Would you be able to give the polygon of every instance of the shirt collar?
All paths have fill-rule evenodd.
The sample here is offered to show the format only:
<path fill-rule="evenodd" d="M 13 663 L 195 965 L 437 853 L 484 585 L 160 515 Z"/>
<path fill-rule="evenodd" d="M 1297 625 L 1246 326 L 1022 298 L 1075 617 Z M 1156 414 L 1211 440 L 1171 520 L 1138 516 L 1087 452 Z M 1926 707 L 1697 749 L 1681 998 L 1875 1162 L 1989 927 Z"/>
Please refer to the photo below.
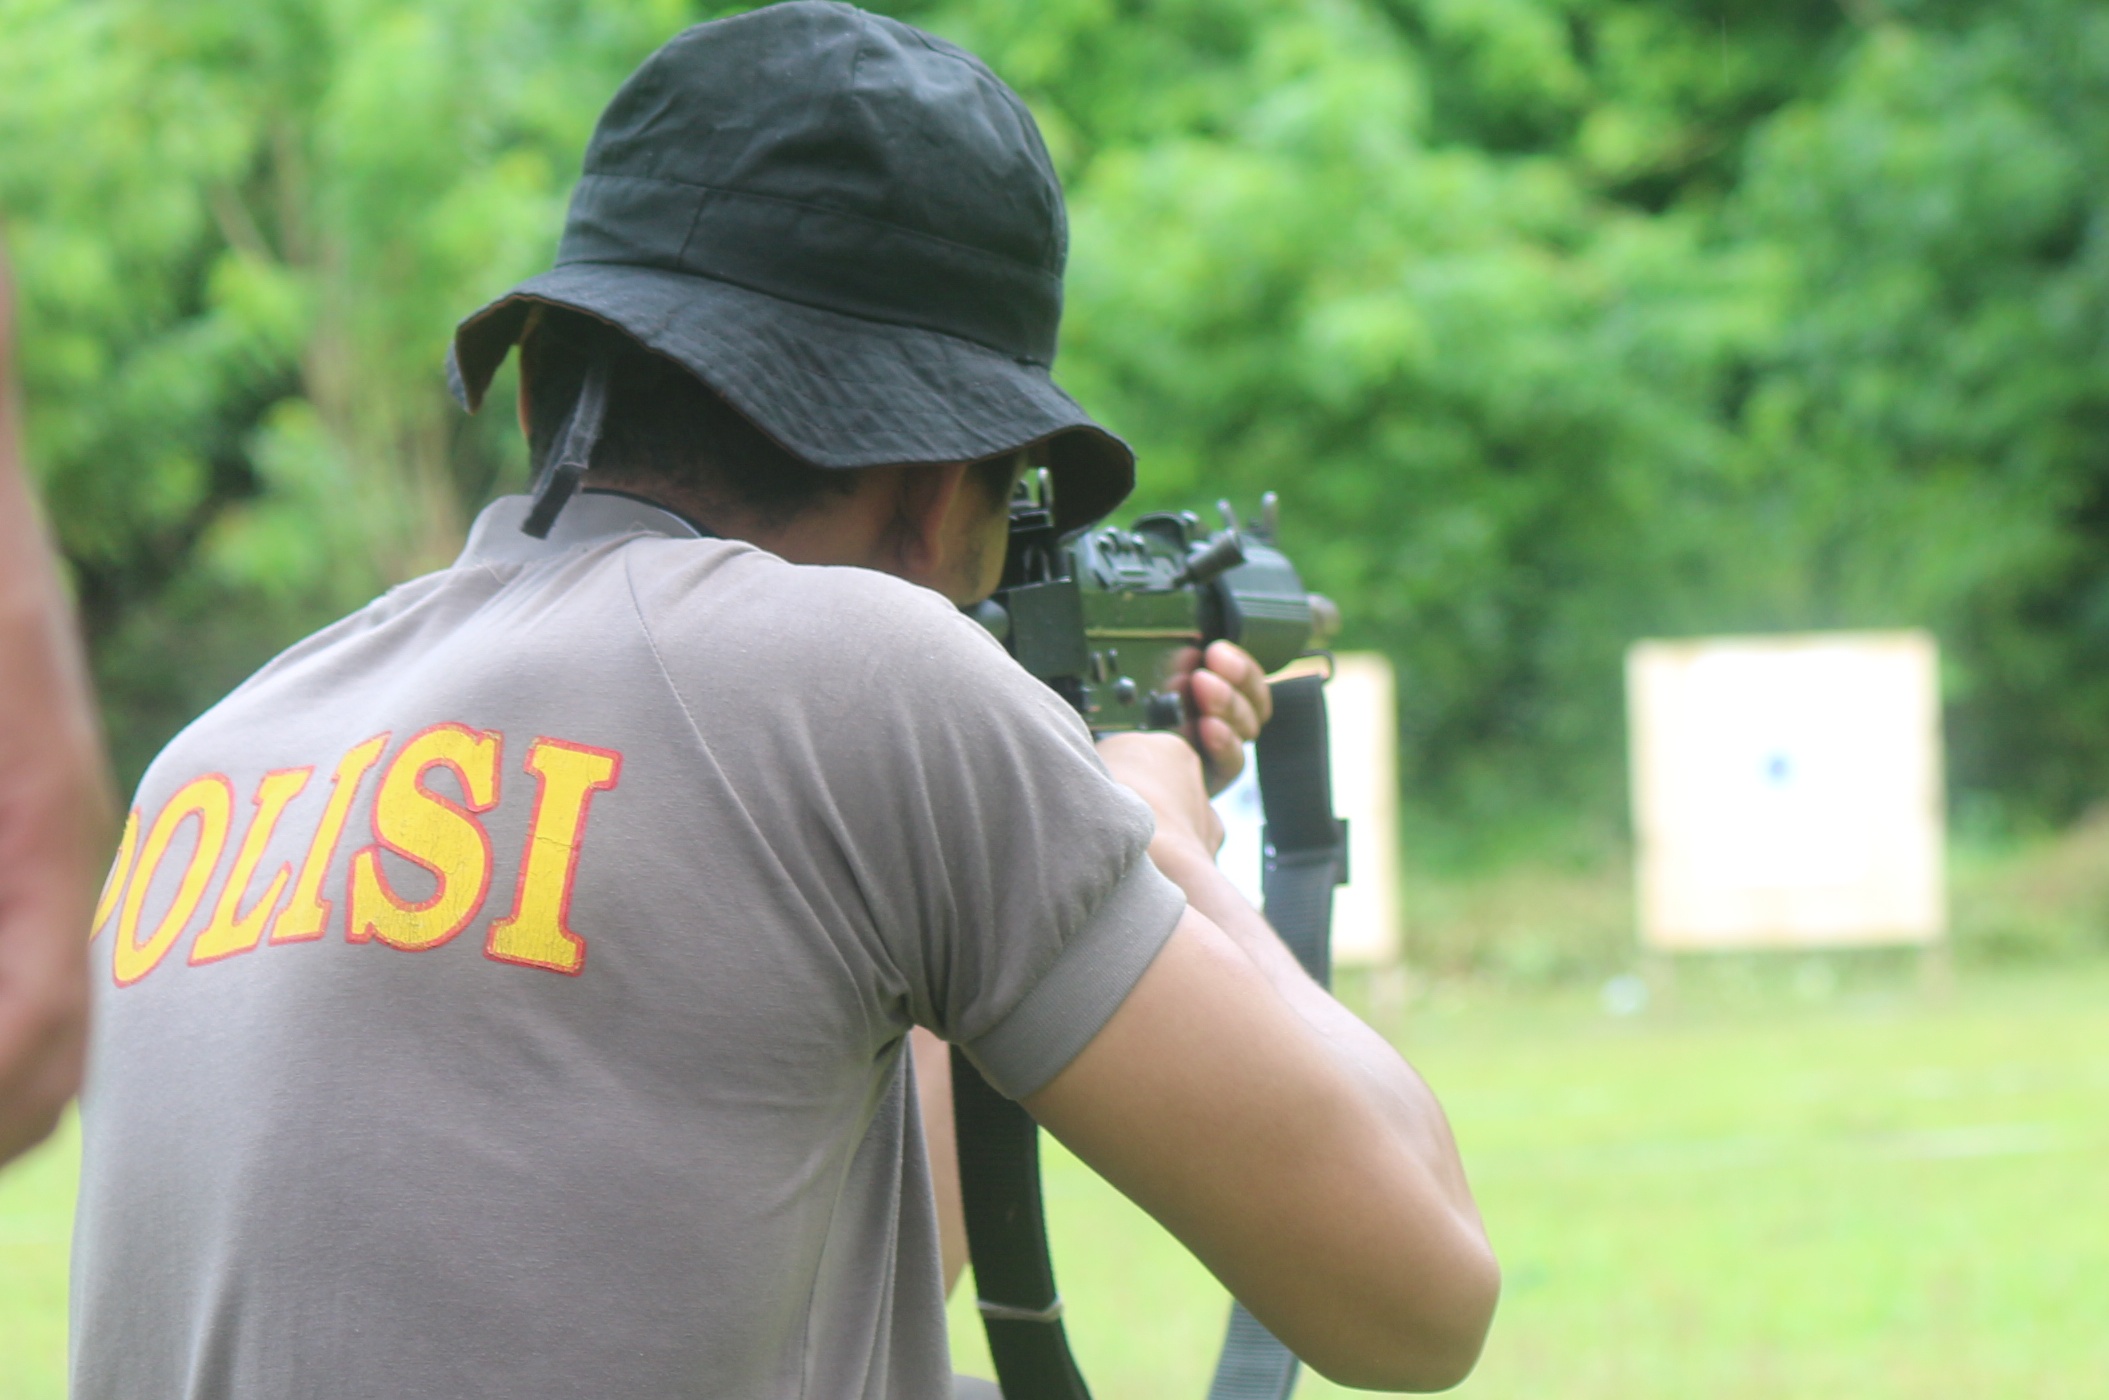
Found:
<path fill-rule="evenodd" d="M 559 514 L 546 539 L 535 539 L 520 530 L 533 502 L 528 495 L 510 495 L 498 498 L 478 514 L 456 567 L 498 563 L 532 563 L 580 546 L 637 534 L 690 539 L 704 538 L 696 528 L 675 513 L 633 496 L 587 489 L 574 497 Z"/>

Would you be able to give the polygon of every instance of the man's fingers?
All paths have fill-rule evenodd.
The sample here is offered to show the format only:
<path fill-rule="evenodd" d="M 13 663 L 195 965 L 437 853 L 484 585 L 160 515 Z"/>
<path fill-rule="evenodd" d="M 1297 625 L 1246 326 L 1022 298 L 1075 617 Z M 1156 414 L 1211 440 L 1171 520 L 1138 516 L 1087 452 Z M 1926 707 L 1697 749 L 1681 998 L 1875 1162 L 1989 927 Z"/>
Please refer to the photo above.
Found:
<path fill-rule="evenodd" d="M 1192 691 L 1196 710 L 1201 718 L 1214 718 L 1222 721 L 1238 734 L 1241 743 L 1257 738 L 1263 720 L 1251 697 L 1211 669 L 1198 671 L 1193 676 Z"/>
<path fill-rule="evenodd" d="M 1244 740 L 1222 719 L 1204 716 L 1196 725 L 1196 739 L 1207 760 L 1207 786 L 1211 796 L 1227 789 L 1242 772 L 1245 760 Z"/>
<path fill-rule="evenodd" d="M 20 1067 L 5 1090 L 6 1107 L 0 1111 L 0 1162 L 4 1162 L 36 1145 L 49 1135 L 80 1083 L 84 1057 L 84 1039 L 75 1027 L 63 1027 L 37 1046 L 31 1059 Z"/>
<path fill-rule="evenodd" d="M 1207 761 L 1208 791 L 1219 793 L 1238 777 L 1244 766 L 1244 746 L 1256 739 L 1273 712 L 1271 694 L 1264 672 L 1250 654 L 1232 643 L 1221 641 L 1211 644 L 1187 679 L 1194 720 L 1190 731 L 1194 742 Z"/>
<path fill-rule="evenodd" d="M 42 917 L 48 910 L 33 908 L 27 920 L 14 910 L 0 930 L 0 1163 L 42 1139 L 79 1085 L 85 1050 L 87 955 L 76 930 L 85 925 L 85 913 L 56 922 Z"/>
<path fill-rule="evenodd" d="M 1262 726 L 1271 717 L 1272 699 L 1265 672 L 1250 654 L 1234 644 L 1219 640 L 1209 647 L 1204 658 L 1205 669 L 1225 680 L 1252 707 L 1257 725 Z"/>

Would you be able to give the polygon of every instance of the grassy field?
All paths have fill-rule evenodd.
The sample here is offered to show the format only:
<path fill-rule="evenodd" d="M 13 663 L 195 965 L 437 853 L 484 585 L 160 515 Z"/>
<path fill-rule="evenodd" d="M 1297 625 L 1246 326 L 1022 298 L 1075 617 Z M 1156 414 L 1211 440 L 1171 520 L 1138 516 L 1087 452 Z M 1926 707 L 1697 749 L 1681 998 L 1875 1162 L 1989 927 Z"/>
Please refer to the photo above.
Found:
<path fill-rule="evenodd" d="M 0 1172 L 0 1400 L 43 1400 L 64 1395 L 67 1256 L 78 1146 L 71 1120 L 64 1129 L 43 1147 Z"/>
<path fill-rule="evenodd" d="M 1965 976 L 1947 998 L 1921 993 L 1908 967 L 1882 963 L 1726 964 L 1684 971 L 1675 997 L 1631 1018 L 1608 1017 L 1592 993 L 1446 989 L 1406 1009 L 1397 1037 L 1447 1100 L 1506 1272 L 1505 1299 L 1484 1361 L 1458 1394 L 1481 1400 L 1692 1400 L 1994 1396 L 2006 1400 L 2109 1395 L 2109 1247 L 2109 967 Z M 1225 1308 L 1220 1290 L 1152 1224 L 1072 1161 L 1051 1161 L 1058 1259 L 1077 1349 L 1100 1400 L 1202 1395 Z M 953 1316 L 961 1368 L 988 1373 L 963 1299 Z M 1301 1397 L 1347 1394 L 1312 1377 Z"/>
<path fill-rule="evenodd" d="M 1634 1015 L 1607 1015 L 1594 988 L 1526 990 L 1471 982 L 1444 983 L 1374 1009 L 1448 1101 L 1508 1276 L 1504 1302 L 1485 1361 L 1458 1394 L 1478 1400 L 1694 1400 L 1982 1396 L 2079 1400 L 2109 1393 L 2109 1236 L 2109 965 L 2091 961 L 1963 973 L 1950 993 L 1922 991 L 1906 964 L 1875 960 L 1710 963 L 1681 970 L 1674 992 Z M 1201 1396 L 1222 1323 L 1224 1299 L 1211 1280 L 1149 1221 L 1058 1152 L 1049 1161 L 1059 1263 L 1077 1347 L 1100 1400 Z M 61 1394 L 65 1244 L 74 1142 L 67 1136 L 0 1177 L 0 1400 Z M 965 1289 L 953 1312 L 961 1368 L 987 1372 Z M 1311 1377 L 1300 1396 L 1347 1394 Z"/>

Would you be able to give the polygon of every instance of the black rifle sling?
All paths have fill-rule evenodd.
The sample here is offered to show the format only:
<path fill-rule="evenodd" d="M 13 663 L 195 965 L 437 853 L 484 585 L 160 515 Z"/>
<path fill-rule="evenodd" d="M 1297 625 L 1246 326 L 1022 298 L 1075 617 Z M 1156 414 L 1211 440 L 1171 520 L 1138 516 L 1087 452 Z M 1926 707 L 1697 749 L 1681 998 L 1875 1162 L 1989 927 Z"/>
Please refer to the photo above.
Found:
<path fill-rule="evenodd" d="M 1044 1223 L 1036 1123 L 1021 1107 L 991 1088 L 957 1047 L 951 1055 L 953 1100 L 964 1212 L 979 1304 L 1004 1400 L 1089 1400 L 1089 1391 L 1071 1355 L 1062 1323 Z M 1344 824 L 1332 815 L 1323 679 L 1312 675 L 1274 683 L 1274 714 L 1257 743 L 1267 853 L 1263 881 L 1267 917 L 1299 960 L 1321 984 L 1328 982 L 1332 890 L 1346 878 Z M 1209 1393 L 1210 1400 L 1285 1400 L 1295 1382 L 1298 1362 L 1240 1305 L 1234 1304 L 1225 1348 Z"/>
<path fill-rule="evenodd" d="M 964 1211 L 979 1307 L 1004 1400 L 1089 1400 L 1089 1392 L 1068 1347 L 1046 1238 L 1039 1167 L 1037 1125 L 1024 1109 L 992 1088 L 956 1046 L 951 1053 L 953 1106 Z"/>
<path fill-rule="evenodd" d="M 1322 677 L 1303 675 L 1273 685 L 1274 715 L 1257 741 L 1258 770 L 1265 823 L 1264 901 L 1267 919 L 1311 976 L 1325 986 L 1330 983 L 1330 942 L 1333 889 L 1347 878 L 1345 824 L 1334 817 L 1331 797 L 1328 731 Z M 1288 1400 L 1300 1369 L 1295 1356 L 1235 1300 L 1224 1344 L 1207 1400 Z"/>

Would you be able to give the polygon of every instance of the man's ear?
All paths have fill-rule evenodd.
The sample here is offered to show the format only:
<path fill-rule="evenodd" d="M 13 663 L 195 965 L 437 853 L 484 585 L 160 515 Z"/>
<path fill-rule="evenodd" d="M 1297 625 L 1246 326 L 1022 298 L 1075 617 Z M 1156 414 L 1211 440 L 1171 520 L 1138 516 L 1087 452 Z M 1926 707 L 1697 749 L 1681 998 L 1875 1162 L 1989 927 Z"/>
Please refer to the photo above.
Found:
<path fill-rule="evenodd" d="M 950 563 L 951 538 L 947 528 L 962 491 L 966 488 L 970 468 L 966 463 L 915 464 L 897 469 L 894 518 L 888 531 L 886 544 L 899 575 L 933 586 Z"/>

